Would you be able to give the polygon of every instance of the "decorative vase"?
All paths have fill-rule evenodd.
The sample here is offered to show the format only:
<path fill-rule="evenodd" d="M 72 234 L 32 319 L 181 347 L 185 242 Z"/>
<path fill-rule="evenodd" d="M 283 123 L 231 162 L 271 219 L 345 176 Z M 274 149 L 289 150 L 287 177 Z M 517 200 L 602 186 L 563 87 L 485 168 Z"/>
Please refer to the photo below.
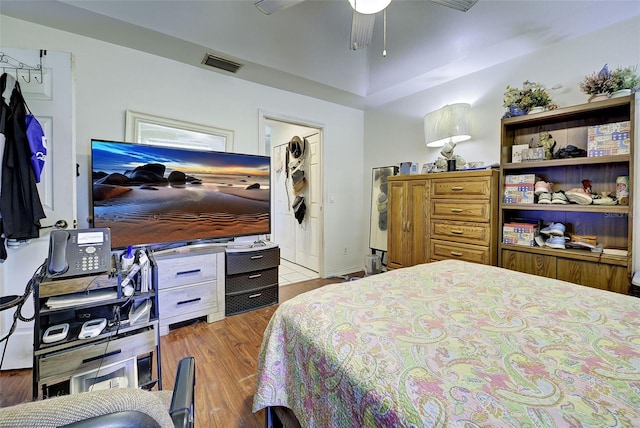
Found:
<path fill-rule="evenodd" d="M 544 112 L 546 109 L 545 107 L 541 106 L 537 106 L 532 108 L 526 113 L 528 114 L 532 114 Z"/>
<path fill-rule="evenodd" d="M 512 105 L 513 106 L 509 106 L 509 112 L 512 117 L 524 115 L 526 114 L 526 112 L 518 106 Z"/>
<path fill-rule="evenodd" d="M 594 102 L 601 101 L 605 100 L 609 98 L 609 94 L 605 93 L 598 93 L 600 94 L 596 94 L 592 95 L 589 99 L 589 102 Z"/>
<path fill-rule="evenodd" d="M 611 98 L 615 98 L 627 96 L 631 94 L 631 89 L 621 89 L 617 91 L 616 91 L 611 94 Z"/>

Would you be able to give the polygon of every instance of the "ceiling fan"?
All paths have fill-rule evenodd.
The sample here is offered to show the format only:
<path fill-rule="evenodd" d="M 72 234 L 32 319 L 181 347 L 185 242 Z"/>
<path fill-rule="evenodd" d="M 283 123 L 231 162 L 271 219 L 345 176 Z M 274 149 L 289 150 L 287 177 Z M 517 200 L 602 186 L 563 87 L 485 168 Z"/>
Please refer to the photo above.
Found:
<path fill-rule="evenodd" d="M 354 50 L 366 47 L 371 43 L 375 18 L 375 14 L 384 10 L 384 37 L 386 45 L 386 8 L 392 0 L 348 0 L 353 9 L 350 48 Z M 306 0 L 254 0 L 254 5 L 262 12 L 267 15 L 274 13 L 279 10 L 293 6 Z M 429 0 L 432 2 L 458 10 L 465 12 L 471 8 L 478 0 Z M 383 56 L 386 56 L 386 47 L 383 50 Z"/>

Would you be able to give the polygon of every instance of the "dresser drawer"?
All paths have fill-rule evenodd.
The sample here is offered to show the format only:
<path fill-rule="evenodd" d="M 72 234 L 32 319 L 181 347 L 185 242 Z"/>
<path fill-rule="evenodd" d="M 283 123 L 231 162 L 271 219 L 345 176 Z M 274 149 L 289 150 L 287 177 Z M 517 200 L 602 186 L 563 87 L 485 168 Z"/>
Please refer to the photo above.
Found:
<path fill-rule="evenodd" d="M 207 309 L 218 306 L 216 291 L 217 286 L 216 282 L 206 282 L 201 284 L 178 287 L 159 292 L 159 305 L 160 309 L 159 313 L 161 320 L 168 319 L 179 315 L 180 316 L 194 312 L 208 313 Z"/>
<path fill-rule="evenodd" d="M 269 269 L 228 276 L 225 285 L 225 293 L 228 294 L 240 292 L 244 292 L 255 289 L 278 284 L 278 267 Z"/>
<path fill-rule="evenodd" d="M 431 221 L 431 238 L 436 239 L 450 241 L 460 242 L 478 245 L 488 246 L 491 241 L 491 229 L 489 223 L 474 223 L 457 221 L 437 220 Z"/>
<path fill-rule="evenodd" d="M 227 275 L 256 271 L 279 266 L 280 252 L 279 246 L 273 248 L 264 250 L 232 252 L 228 251 L 226 254 L 226 271 Z"/>
<path fill-rule="evenodd" d="M 431 186 L 431 198 L 457 198 L 490 199 L 491 185 L 490 177 L 483 178 L 433 179 Z"/>
<path fill-rule="evenodd" d="M 225 301 L 225 315 L 232 315 L 253 310 L 259 308 L 271 305 L 278 303 L 278 284 L 264 289 L 250 291 L 245 293 L 240 293 L 232 295 L 227 295 Z"/>
<path fill-rule="evenodd" d="M 458 221 L 485 222 L 489 221 L 491 212 L 489 203 L 485 202 L 457 201 L 441 200 L 431 201 L 431 219 L 437 219 L 454 220 Z"/>
<path fill-rule="evenodd" d="M 140 355 L 155 351 L 155 345 L 156 329 L 145 329 L 138 333 L 116 339 L 92 342 L 85 345 L 44 356 L 38 360 L 40 383 L 49 383 L 62 378 L 67 378 L 74 374 L 92 370 L 125 360 Z"/>
<path fill-rule="evenodd" d="M 212 253 L 200 254 L 186 253 L 167 257 L 156 257 L 158 269 L 158 290 L 206 281 L 216 280 L 216 254 Z"/>
<path fill-rule="evenodd" d="M 461 243 L 455 243 L 431 239 L 431 256 L 432 260 L 456 259 L 485 264 L 489 264 L 491 260 L 489 248 Z"/>

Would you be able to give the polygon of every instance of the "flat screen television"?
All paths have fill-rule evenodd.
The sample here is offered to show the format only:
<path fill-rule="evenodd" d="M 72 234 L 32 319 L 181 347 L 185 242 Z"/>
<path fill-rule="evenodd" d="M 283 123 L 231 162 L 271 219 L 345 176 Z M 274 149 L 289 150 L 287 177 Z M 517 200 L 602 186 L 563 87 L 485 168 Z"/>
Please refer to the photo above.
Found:
<path fill-rule="evenodd" d="M 90 208 L 93 227 L 108 227 L 111 231 L 111 241 L 113 249 L 142 245 L 159 247 L 169 243 L 190 243 L 270 233 L 270 158 L 266 156 L 165 147 L 92 139 L 91 147 L 92 186 Z"/>

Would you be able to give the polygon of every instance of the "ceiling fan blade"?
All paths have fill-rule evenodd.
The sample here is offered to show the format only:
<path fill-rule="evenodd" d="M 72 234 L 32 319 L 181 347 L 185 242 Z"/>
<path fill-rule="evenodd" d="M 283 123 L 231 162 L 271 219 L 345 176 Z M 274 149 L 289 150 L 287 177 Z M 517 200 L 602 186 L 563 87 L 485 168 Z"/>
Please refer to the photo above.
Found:
<path fill-rule="evenodd" d="M 253 3 L 260 11 L 267 15 L 269 15 L 279 10 L 287 8 L 295 5 L 305 0 L 257 0 Z"/>
<path fill-rule="evenodd" d="M 469 10 L 478 0 L 429 0 L 435 3 L 465 12 Z"/>
<path fill-rule="evenodd" d="M 373 30 L 375 19 L 375 14 L 363 14 L 353 11 L 352 25 L 351 32 L 350 47 L 353 51 L 362 48 L 367 47 L 371 42 L 373 34 Z"/>

